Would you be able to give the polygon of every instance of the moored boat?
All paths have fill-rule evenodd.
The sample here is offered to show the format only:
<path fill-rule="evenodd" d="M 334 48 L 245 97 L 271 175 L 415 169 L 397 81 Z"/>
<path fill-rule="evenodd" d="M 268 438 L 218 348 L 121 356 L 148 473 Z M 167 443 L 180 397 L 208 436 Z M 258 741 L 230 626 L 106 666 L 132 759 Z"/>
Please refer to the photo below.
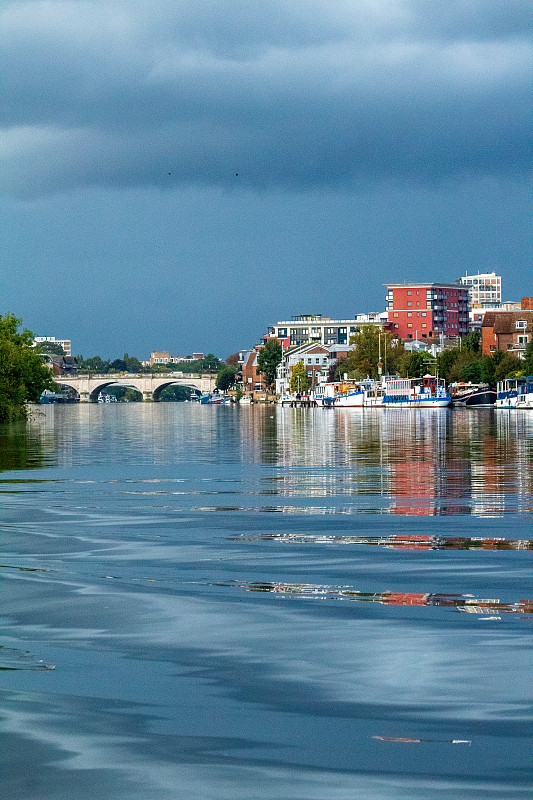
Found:
<path fill-rule="evenodd" d="M 452 405 L 463 407 L 491 407 L 495 405 L 497 394 L 496 389 L 492 388 L 487 384 L 479 384 L 466 383 L 462 384 L 452 384 Z"/>
<path fill-rule="evenodd" d="M 397 378 L 385 380 L 385 387 L 384 406 L 391 408 L 435 408 L 446 407 L 451 404 L 451 394 L 447 392 L 443 380 L 428 374 L 421 379 Z"/>
<path fill-rule="evenodd" d="M 509 409 L 513 408 L 522 409 L 533 409 L 533 376 L 529 376 L 520 378 L 506 379 L 498 382 L 497 389 L 496 407 Z"/>

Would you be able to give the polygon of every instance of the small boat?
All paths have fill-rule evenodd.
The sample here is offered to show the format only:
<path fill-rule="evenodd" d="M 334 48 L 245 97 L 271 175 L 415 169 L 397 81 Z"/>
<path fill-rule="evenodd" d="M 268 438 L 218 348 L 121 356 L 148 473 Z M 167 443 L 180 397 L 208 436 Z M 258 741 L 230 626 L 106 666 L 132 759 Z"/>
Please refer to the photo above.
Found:
<path fill-rule="evenodd" d="M 496 408 L 502 408 L 533 409 L 533 376 L 510 379 L 506 379 L 498 382 L 497 387 Z"/>
<path fill-rule="evenodd" d="M 452 405 L 462 407 L 490 407 L 494 406 L 497 396 L 496 389 L 492 388 L 487 384 L 458 383 L 452 385 Z"/>
<path fill-rule="evenodd" d="M 363 400 L 363 406 L 373 408 L 385 406 L 385 385 L 383 381 L 369 380 L 362 383 L 364 393 Z"/>
<path fill-rule="evenodd" d="M 346 381 L 326 383 L 324 389 L 324 400 L 330 400 L 330 402 L 323 402 L 323 406 L 334 406 L 335 408 L 344 407 L 363 407 L 364 390 L 359 384 Z"/>
<path fill-rule="evenodd" d="M 253 401 L 250 395 L 244 395 L 244 396 L 240 398 L 238 402 L 239 402 L 240 405 L 250 405 L 254 402 Z"/>
<path fill-rule="evenodd" d="M 443 380 L 427 374 L 421 379 L 398 378 L 385 380 L 385 388 L 384 405 L 389 408 L 437 408 L 446 407 L 451 404 L 451 394 L 447 392 Z"/>

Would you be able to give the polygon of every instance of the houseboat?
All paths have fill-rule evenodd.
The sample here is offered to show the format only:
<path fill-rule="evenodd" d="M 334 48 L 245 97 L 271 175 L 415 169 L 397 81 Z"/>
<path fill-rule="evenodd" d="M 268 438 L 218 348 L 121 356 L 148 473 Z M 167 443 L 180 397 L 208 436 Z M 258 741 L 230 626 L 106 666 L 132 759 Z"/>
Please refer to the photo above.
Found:
<path fill-rule="evenodd" d="M 487 384 L 460 383 L 456 383 L 451 385 L 452 401 L 452 405 L 462 407 L 491 407 L 495 405 L 497 394 L 496 389 L 491 387 Z"/>
<path fill-rule="evenodd" d="M 498 382 L 497 389 L 496 407 L 509 409 L 514 408 L 522 409 L 526 408 L 533 409 L 533 376 L 510 379 L 506 379 Z"/>
<path fill-rule="evenodd" d="M 325 398 L 332 400 L 332 404 L 335 408 L 344 407 L 363 407 L 364 391 L 362 387 L 358 384 L 346 381 L 326 383 L 324 392 Z"/>
<path fill-rule="evenodd" d="M 397 378 L 385 380 L 385 388 L 384 405 L 388 408 L 435 408 L 446 407 L 451 404 L 451 394 L 447 392 L 443 380 L 428 374 L 421 379 Z"/>

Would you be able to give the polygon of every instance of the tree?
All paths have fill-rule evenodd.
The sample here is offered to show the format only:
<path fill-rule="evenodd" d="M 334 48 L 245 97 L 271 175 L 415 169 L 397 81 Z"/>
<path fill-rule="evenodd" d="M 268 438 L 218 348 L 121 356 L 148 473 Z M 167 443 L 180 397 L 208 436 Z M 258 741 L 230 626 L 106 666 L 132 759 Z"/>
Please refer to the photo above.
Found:
<path fill-rule="evenodd" d="M 495 381 L 499 381 L 509 377 L 515 377 L 517 373 L 520 373 L 523 362 L 509 353 L 504 353 L 502 358 L 500 360 L 495 369 L 494 375 Z"/>
<path fill-rule="evenodd" d="M 127 365 L 125 361 L 121 359 L 116 359 L 109 364 L 108 372 L 127 372 Z"/>
<path fill-rule="evenodd" d="M 131 373 L 139 373 L 143 371 L 143 367 L 140 361 L 135 357 L 129 356 L 128 353 L 125 353 L 123 359 L 123 360 L 126 365 L 126 370 Z"/>
<path fill-rule="evenodd" d="M 415 351 L 413 352 L 407 352 L 403 355 L 399 365 L 399 372 L 402 377 L 418 378 L 422 377 L 428 372 L 434 375 L 436 363 L 436 359 L 428 352 Z"/>
<path fill-rule="evenodd" d="M 90 371 L 99 374 L 104 374 L 108 372 L 110 362 L 102 360 L 98 355 L 87 359 L 79 358 L 78 363 L 79 369 L 83 371 Z"/>
<path fill-rule="evenodd" d="M 36 348 L 40 353 L 45 354 L 52 354 L 64 356 L 65 352 L 62 346 L 57 342 L 44 341 L 37 343 Z"/>
<path fill-rule="evenodd" d="M 269 338 L 262 349 L 259 352 L 257 358 L 257 368 L 260 373 L 264 375 L 267 391 L 271 388 L 275 380 L 276 370 L 282 359 L 282 346 L 276 338 Z"/>
<path fill-rule="evenodd" d="M 350 337 L 350 344 L 354 346 L 345 360 L 340 363 L 337 369 L 338 373 L 348 373 L 349 377 L 360 379 L 367 377 L 377 378 L 379 374 L 378 364 L 380 363 L 380 354 L 383 367 L 383 373 L 388 372 L 389 374 L 397 371 L 399 362 L 405 351 L 403 345 L 388 332 L 383 332 L 379 327 L 372 325 L 363 325 L 358 333 Z"/>
<path fill-rule="evenodd" d="M 307 373 L 303 360 L 300 360 L 294 367 L 291 377 L 290 384 L 290 388 L 292 392 L 302 392 L 307 391 L 310 387 L 310 379 Z"/>
<path fill-rule="evenodd" d="M 533 338 L 527 345 L 525 350 L 523 366 L 523 372 L 525 376 L 529 376 L 533 375 Z"/>
<path fill-rule="evenodd" d="M 162 389 L 158 399 L 163 402 L 182 402 L 190 400 L 192 388 L 178 385 L 169 385 Z"/>
<path fill-rule="evenodd" d="M 33 346 L 34 335 L 26 329 L 21 332 L 17 329 L 22 321 L 10 313 L 0 317 L 0 423 L 27 416 L 26 402 L 38 402 L 41 394 L 46 389 L 52 390 L 57 388 L 52 376 L 41 355 Z"/>
<path fill-rule="evenodd" d="M 448 382 L 452 381 L 451 375 L 452 369 L 461 355 L 459 348 L 454 348 L 445 350 L 438 355 L 438 364 L 440 376 Z"/>
<path fill-rule="evenodd" d="M 222 391 L 225 391 L 231 387 L 235 382 L 236 370 L 234 366 L 227 365 L 222 369 L 218 373 L 215 384 L 216 388 Z"/>
<path fill-rule="evenodd" d="M 475 330 L 462 337 L 461 342 L 461 349 L 465 349 L 475 353 L 479 353 L 481 349 L 481 333 L 479 330 Z"/>

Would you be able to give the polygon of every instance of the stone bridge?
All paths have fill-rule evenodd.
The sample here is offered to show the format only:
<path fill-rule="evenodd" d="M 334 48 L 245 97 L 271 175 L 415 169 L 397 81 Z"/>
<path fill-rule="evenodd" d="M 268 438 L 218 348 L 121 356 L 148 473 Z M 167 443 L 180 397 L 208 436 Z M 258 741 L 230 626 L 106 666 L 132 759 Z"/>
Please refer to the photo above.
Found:
<path fill-rule="evenodd" d="M 110 386 L 119 386 L 137 389 L 142 395 L 143 401 L 158 401 L 163 388 L 173 385 L 183 386 L 203 392 L 212 391 L 215 385 L 216 376 L 191 374 L 178 376 L 170 374 L 165 375 L 137 374 L 127 373 L 123 374 L 116 374 L 88 375 L 78 374 L 71 376 L 57 376 L 55 379 L 58 384 L 72 388 L 79 394 L 80 402 L 97 402 L 99 394 L 106 391 Z"/>

